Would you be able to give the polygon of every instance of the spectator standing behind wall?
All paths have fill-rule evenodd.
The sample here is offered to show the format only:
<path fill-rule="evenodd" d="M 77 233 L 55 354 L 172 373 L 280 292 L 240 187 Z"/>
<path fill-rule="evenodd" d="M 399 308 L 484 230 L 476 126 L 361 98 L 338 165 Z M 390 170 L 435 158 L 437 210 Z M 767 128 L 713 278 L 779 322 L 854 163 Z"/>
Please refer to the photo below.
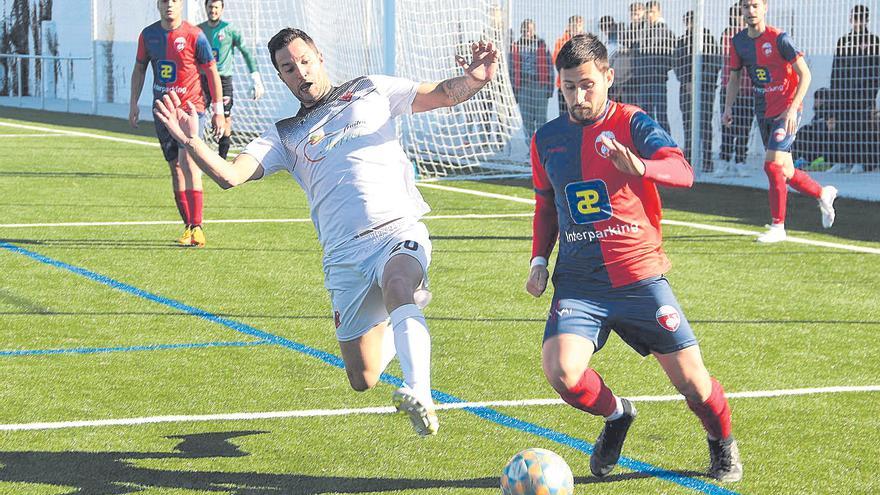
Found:
<path fill-rule="evenodd" d="M 842 138 L 839 132 L 836 115 L 832 108 L 831 92 L 829 88 L 820 88 L 814 93 L 813 104 L 813 117 L 811 123 L 800 128 L 793 147 L 793 155 L 796 167 L 810 171 L 822 171 L 831 163 L 839 163 Z"/>
<path fill-rule="evenodd" d="M 548 99 L 553 95 L 552 67 L 549 53 L 545 41 L 537 36 L 535 22 L 530 19 L 525 19 L 521 25 L 521 38 L 511 45 L 509 70 L 515 96 L 521 111 L 525 136 L 530 146 L 532 136 L 538 127 L 546 121 Z"/>
<path fill-rule="evenodd" d="M 603 43 L 606 47 L 610 65 L 615 70 L 615 82 L 609 89 L 609 99 L 620 102 L 622 94 L 617 79 L 621 73 L 627 73 L 632 69 L 629 65 L 630 60 L 626 57 L 621 60 L 622 55 L 620 34 L 623 25 L 619 25 L 612 16 L 606 15 L 600 18 L 598 24 Z"/>
<path fill-rule="evenodd" d="M 584 33 L 584 20 L 582 16 L 578 15 L 572 15 L 567 22 L 567 26 L 563 34 L 556 40 L 553 51 L 552 62 L 554 65 L 558 53 L 564 44 L 575 35 Z M 557 95 L 559 115 L 567 114 L 567 107 L 560 88 L 560 79 L 557 74 L 555 84 Z"/>
<path fill-rule="evenodd" d="M 663 18 L 659 1 L 652 0 L 645 3 L 647 22 L 636 59 L 635 68 L 636 83 L 639 89 L 640 97 L 638 105 L 648 114 L 654 116 L 663 129 L 669 132 L 669 125 L 667 111 L 667 87 L 668 73 L 673 67 L 673 61 L 675 45 L 675 37 Z"/>
<path fill-rule="evenodd" d="M 612 88 L 612 98 L 622 102 L 634 105 L 638 105 L 640 101 L 638 88 L 634 73 L 636 60 L 639 53 L 645 30 L 645 7 L 643 3 L 635 2 L 629 5 L 630 17 L 630 24 L 622 28 L 620 38 L 621 44 L 616 58 L 615 79 Z"/>
<path fill-rule="evenodd" d="M 713 172 L 712 155 L 712 121 L 714 97 L 717 86 L 718 73 L 721 67 L 721 59 L 720 50 L 715 38 L 708 29 L 702 28 L 702 52 L 697 61 L 701 66 L 699 88 L 695 97 L 692 79 L 694 66 L 693 49 L 695 43 L 693 11 L 688 11 L 683 17 L 686 32 L 677 40 L 676 53 L 675 73 L 680 83 L 680 107 L 682 114 L 685 139 L 685 158 L 695 166 L 701 166 L 703 172 Z M 696 96 L 700 99 L 700 111 L 699 118 L 702 159 L 701 165 L 693 163 L 692 134 L 692 106 Z"/>
<path fill-rule="evenodd" d="M 871 147 L 865 138 L 865 130 L 871 122 L 880 83 L 880 37 L 868 31 L 869 11 L 865 5 L 854 5 L 850 17 L 852 31 L 838 40 L 832 65 L 831 90 L 835 101 L 834 108 L 838 113 L 843 149 L 847 150 L 840 158 L 841 162 L 836 164 L 830 171 L 860 173 L 868 168 L 875 169 L 879 156 L 869 156 Z"/>
<path fill-rule="evenodd" d="M 715 165 L 715 177 L 733 176 L 746 177 L 750 175 L 745 163 L 747 156 L 749 136 L 752 125 L 755 118 L 752 97 L 753 90 L 751 80 L 747 73 L 743 71 L 740 76 L 740 91 L 732 108 L 732 125 L 721 127 L 722 139 L 719 157 L 721 161 Z M 730 52 L 732 48 L 731 38 L 746 27 L 738 3 L 730 7 L 729 16 L 729 26 L 721 33 L 721 48 L 723 56 L 721 74 L 721 87 L 726 88 L 729 80 L 731 68 L 729 64 Z"/>

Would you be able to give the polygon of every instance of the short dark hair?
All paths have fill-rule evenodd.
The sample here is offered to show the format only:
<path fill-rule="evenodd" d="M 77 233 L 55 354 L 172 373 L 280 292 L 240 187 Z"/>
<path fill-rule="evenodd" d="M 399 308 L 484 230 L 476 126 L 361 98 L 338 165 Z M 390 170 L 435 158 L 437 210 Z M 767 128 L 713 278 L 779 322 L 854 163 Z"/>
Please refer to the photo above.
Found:
<path fill-rule="evenodd" d="M 661 8 L 659 0 L 650 0 L 646 2 L 645 3 L 646 10 L 650 10 L 651 8 L 656 7 L 659 9 Z"/>
<path fill-rule="evenodd" d="M 641 2 L 632 2 L 629 6 L 629 8 L 630 12 L 634 12 L 636 10 L 641 9 L 645 10 L 645 5 Z"/>
<path fill-rule="evenodd" d="M 276 70 L 279 69 L 276 61 L 274 57 L 275 52 L 286 47 L 296 39 L 301 39 L 313 49 L 317 52 L 317 48 L 313 40 L 308 34 L 301 30 L 287 27 L 281 30 L 272 37 L 267 45 L 271 60 Z"/>
<path fill-rule="evenodd" d="M 557 56 L 555 64 L 557 71 L 573 68 L 592 61 L 595 62 L 600 71 L 605 72 L 609 68 L 608 55 L 606 47 L 595 34 L 589 33 L 574 36 L 565 43 L 561 48 Z"/>
<path fill-rule="evenodd" d="M 212 3 L 217 2 L 219 1 L 225 8 L 225 5 L 224 0 L 205 0 L 204 4 L 206 8 L 207 7 Z"/>
<path fill-rule="evenodd" d="M 854 19 L 860 20 L 864 22 L 867 22 L 869 18 L 869 10 L 867 6 L 860 4 L 856 4 L 852 9 L 851 14 Z"/>

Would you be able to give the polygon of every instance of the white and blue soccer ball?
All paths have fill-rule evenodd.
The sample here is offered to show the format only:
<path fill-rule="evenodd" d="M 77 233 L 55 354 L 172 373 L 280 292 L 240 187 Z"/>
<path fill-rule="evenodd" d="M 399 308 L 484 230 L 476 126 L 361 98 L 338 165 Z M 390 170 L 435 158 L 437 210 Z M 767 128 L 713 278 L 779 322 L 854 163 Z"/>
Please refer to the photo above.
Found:
<path fill-rule="evenodd" d="M 571 495 L 574 491 L 574 482 L 572 473 L 566 462 L 557 454 L 549 450 L 537 448 L 531 448 L 517 453 L 506 465 L 501 475 L 500 484 L 503 495 Z"/>

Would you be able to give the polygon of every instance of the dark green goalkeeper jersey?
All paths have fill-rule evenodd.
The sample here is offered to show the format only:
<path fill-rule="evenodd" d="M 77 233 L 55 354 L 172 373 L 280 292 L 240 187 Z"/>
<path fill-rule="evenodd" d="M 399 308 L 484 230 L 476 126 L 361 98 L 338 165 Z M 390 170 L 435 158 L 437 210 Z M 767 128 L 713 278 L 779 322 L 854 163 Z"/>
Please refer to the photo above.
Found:
<path fill-rule="evenodd" d="M 228 23 L 224 21 L 220 21 L 216 26 L 211 26 L 207 21 L 197 25 L 203 31 L 209 42 L 217 67 L 220 76 L 231 76 L 233 72 L 234 59 L 233 58 L 233 48 L 237 48 L 247 64 L 248 71 L 252 73 L 257 71 L 255 61 L 250 51 L 244 44 L 240 33 Z"/>

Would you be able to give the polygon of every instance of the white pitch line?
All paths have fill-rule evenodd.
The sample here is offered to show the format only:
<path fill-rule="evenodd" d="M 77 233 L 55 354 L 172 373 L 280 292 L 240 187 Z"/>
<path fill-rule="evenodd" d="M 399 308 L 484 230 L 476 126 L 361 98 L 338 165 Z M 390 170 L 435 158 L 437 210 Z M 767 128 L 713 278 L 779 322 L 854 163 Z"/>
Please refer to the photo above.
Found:
<path fill-rule="evenodd" d="M 43 137 L 53 137 L 62 136 L 65 134 L 58 133 L 54 133 L 50 134 L 46 133 L 34 133 L 30 134 L 0 134 L 0 138 L 20 138 Z"/>
<path fill-rule="evenodd" d="M 57 422 L 43 422 L 0 425 L 0 431 L 17 431 L 112 426 L 124 426 L 148 424 L 180 422 L 232 421 L 269 419 L 337 416 L 365 414 L 390 414 L 398 412 L 393 406 L 340 409 L 326 409 L 199 415 L 174 415 L 149 417 Z M 880 392 L 880 384 L 870 386 L 842 386 L 726 393 L 727 397 L 732 399 L 745 398 L 768 398 L 837 393 Z M 437 404 L 437 410 L 455 410 L 469 408 L 523 407 L 534 406 L 552 406 L 565 404 L 561 399 L 535 399 Z M 662 396 L 636 396 L 627 398 L 635 402 L 664 402 L 685 400 L 681 395 L 664 395 Z"/>
<path fill-rule="evenodd" d="M 155 147 L 159 147 L 159 143 L 139 140 L 115 137 L 77 131 L 64 130 L 46 127 L 0 122 L 0 126 L 39 131 L 50 132 L 65 135 L 98 139 L 124 143 Z"/>
<path fill-rule="evenodd" d="M 158 147 L 158 143 L 139 140 L 120 138 L 83 132 L 62 130 L 47 127 L 33 126 L 0 122 L 1 126 L 48 132 L 128 143 L 133 144 Z M 472 195 L 534 205 L 535 200 L 507 195 L 446 186 L 433 183 L 419 182 L 417 186 L 426 188 Z M 789 242 L 870 254 L 880 254 L 880 249 L 846 244 L 806 239 L 788 236 L 785 242 Z M 730 233 L 747 236 L 759 236 L 761 232 L 730 228 L 698 223 L 668 220 L 663 219 L 661 223 L 670 225 L 683 226 L 703 230 Z M 129 225 L 123 223 L 110 225 Z M 52 223 L 45 226 L 57 226 Z M 180 222 L 170 222 L 176 224 Z"/>
<path fill-rule="evenodd" d="M 793 237 L 789 235 L 786 239 L 787 242 L 837 249 L 870 254 L 880 254 L 880 249 L 853 245 Z M 535 200 L 512 196 L 452 187 L 433 184 L 419 183 L 418 186 L 496 199 L 501 199 L 521 203 L 534 204 Z M 762 232 L 697 223 L 664 219 L 660 222 L 666 225 L 681 226 L 703 230 L 728 233 L 746 236 L 759 236 Z"/>
<path fill-rule="evenodd" d="M 117 226 L 139 226 L 162 225 L 180 225 L 180 220 L 170 220 L 166 221 L 119 221 L 97 222 L 71 222 L 49 223 L 5 224 L 0 224 L 0 228 L 33 228 L 56 227 L 94 227 Z M 431 215 L 421 218 L 425 220 L 458 219 L 495 219 L 510 218 L 531 217 L 533 213 L 514 213 L 512 214 L 472 214 L 450 215 Z M 203 223 L 214 224 L 239 224 L 262 223 L 306 223 L 311 222 L 311 218 L 288 218 L 284 219 L 226 219 L 204 220 Z"/>

